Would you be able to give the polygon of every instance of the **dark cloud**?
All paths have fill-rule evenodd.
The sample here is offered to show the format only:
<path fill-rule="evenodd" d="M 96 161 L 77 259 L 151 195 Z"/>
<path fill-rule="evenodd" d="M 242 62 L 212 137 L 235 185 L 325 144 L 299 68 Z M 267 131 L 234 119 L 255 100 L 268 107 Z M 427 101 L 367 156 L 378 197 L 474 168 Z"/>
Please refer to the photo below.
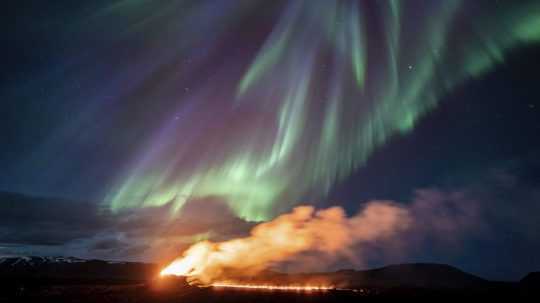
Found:
<path fill-rule="evenodd" d="M 95 250 L 108 250 L 122 248 L 127 246 L 127 243 L 118 239 L 114 238 L 112 238 L 106 239 L 108 238 L 97 241 L 91 248 Z"/>
<path fill-rule="evenodd" d="M 105 213 L 100 213 L 95 203 L 72 201 L 61 199 L 35 197 L 12 193 L 0 192 L 0 231 L 0 243 L 46 245 L 61 245 L 74 240 L 92 236 L 97 232 L 106 228 L 112 224 L 112 218 Z"/>
<path fill-rule="evenodd" d="M 165 256 L 176 255 L 197 239 L 208 238 L 218 240 L 245 235 L 253 224 L 236 217 L 224 202 L 217 198 L 189 200 L 180 213 L 173 216 L 169 205 L 132 210 L 116 213 L 100 208 L 98 203 L 92 203 L 60 199 L 36 197 L 12 193 L 0 192 L 0 247 L 0 253 L 11 254 L 18 252 L 24 254 L 36 252 L 58 254 L 75 254 L 92 257 L 135 259 L 151 256 Z"/>
<path fill-rule="evenodd" d="M 224 201 L 216 197 L 211 197 L 203 199 L 194 199 L 187 202 L 178 214 L 172 215 L 172 211 L 169 205 L 131 210 L 125 212 L 120 214 L 118 219 L 117 226 L 120 230 L 124 231 L 133 236 L 139 236 L 147 234 L 147 230 L 151 229 L 163 237 L 179 237 L 214 231 L 226 237 L 238 236 L 246 232 L 253 225 L 245 221 L 236 217 Z"/>

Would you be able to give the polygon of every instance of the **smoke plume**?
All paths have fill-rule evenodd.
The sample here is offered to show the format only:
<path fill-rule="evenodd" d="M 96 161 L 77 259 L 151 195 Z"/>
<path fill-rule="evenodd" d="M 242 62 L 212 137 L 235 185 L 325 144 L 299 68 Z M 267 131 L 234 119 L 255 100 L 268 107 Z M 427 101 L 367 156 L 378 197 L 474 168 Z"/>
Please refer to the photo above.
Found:
<path fill-rule="evenodd" d="M 193 245 L 185 251 L 182 257 L 178 258 L 162 271 L 162 275 L 173 275 L 186 276 L 205 284 L 220 280 L 232 273 L 248 275 L 255 274 L 281 262 L 292 259 L 300 254 L 310 252 L 321 253 L 330 258 L 345 257 L 351 258 L 355 255 L 351 251 L 352 246 L 389 237 L 401 230 L 407 228 L 410 223 L 410 217 L 407 210 L 395 204 L 377 201 L 369 203 L 356 215 L 348 218 L 341 207 L 334 207 L 317 211 L 311 206 L 302 206 L 294 208 L 292 212 L 279 216 L 271 221 L 259 224 L 252 229 L 248 237 L 221 242 L 202 241 Z"/>

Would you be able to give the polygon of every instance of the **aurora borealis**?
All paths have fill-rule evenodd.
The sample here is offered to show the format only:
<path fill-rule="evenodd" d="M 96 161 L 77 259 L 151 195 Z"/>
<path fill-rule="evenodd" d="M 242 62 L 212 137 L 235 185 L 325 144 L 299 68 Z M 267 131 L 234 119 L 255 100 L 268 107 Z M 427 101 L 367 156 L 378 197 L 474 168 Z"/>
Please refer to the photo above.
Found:
<path fill-rule="evenodd" d="M 8 101 L 4 135 L 6 146 L 0 160 L 5 172 L 0 178 L 0 185 L 3 190 L 41 196 L 94 201 L 101 212 L 121 213 L 167 206 L 170 220 L 180 217 L 186 204 L 214 199 L 222 200 L 238 218 L 248 221 L 266 221 L 300 204 L 326 204 L 337 185 L 347 181 L 370 161 L 372 155 L 394 138 L 413 134 L 417 125 L 439 107 L 442 99 L 504 65 L 512 52 L 540 42 L 540 2 L 534 1 L 443 1 L 221 0 L 102 0 L 76 3 L 34 4 L 32 13 L 6 22 L 18 26 L 5 38 L 17 46 L 9 54 L 20 59 L 11 65 L 6 61 L 6 76 L 1 76 L 0 99 Z M 357 184 L 357 191 L 369 191 L 370 183 Z M 343 201 L 355 209 L 364 201 Z"/>
<path fill-rule="evenodd" d="M 201 126 L 188 132 L 200 132 L 195 139 L 182 142 L 174 139 L 188 137 L 183 127 L 165 125 L 160 127 L 159 136 L 149 144 L 154 150 L 144 150 L 119 185 L 108 197 L 113 208 L 164 204 L 174 200 L 179 209 L 187 197 L 224 196 L 239 216 L 252 220 L 268 219 L 279 204 L 296 203 L 308 190 L 326 194 L 336 180 L 345 177 L 364 163 L 372 151 L 394 133 L 409 131 L 420 116 L 436 105 L 438 97 L 458 83 L 502 61 L 504 51 L 516 45 L 540 38 L 538 6 L 512 8 L 508 16 L 487 15 L 472 24 L 471 42 L 463 45 L 452 45 L 452 34 L 454 23 L 465 6 L 457 1 L 447 1 L 422 8 L 426 17 L 420 20 L 413 18 L 420 8 L 393 1 L 372 4 L 353 1 L 295 1 L 278 8 L 278 20 L 241 78 L 232 83 L 236 95 L 230 96 L 231 87 L 226 88 L 221 100 L 202 96 L 190 101 L 202 107 L 188 115 L 197 116 L 215 105 L 207 103 L 222 103 L 224 122 L 214 116 L 211 128 Z M 238 3 L 226 9 L 224 15 L 234 16 L 244 9 L 251 10 Z M 240 124 L 246 119 L 252 119 L 249 129 L 226 130 L 229 124 Z M 438 71 L 449 66 L 459 67 L 437 78 Z M 193 150 L 205 149 L 206 155 L 192 157 Z M 210 82 L 197 89 L 212 90 L 216 83 Z M 491 28 L 491 24 L 501 17 L 508 21 Z M 222 68 L 226 73 L 236 68 L 225 63 Z M 206 8 L 199 4 L 194 10 L 204 13 Z M 193 117 L 185 120 L 191 126 Z M 201 60 L 212 60 L 210 55 Z"/>
<path fill-rule="evenodd" d="M 540 38 L 538 3 L 500 4 L 503 8 L 450 1 L 433 2 L 425 5 L 395 1 L 300 1 L 263 3 L 255 1 L 169 1 L 161 2 L 124 0 L 105 5 L 66 29 L 65 37 L 98 32 L 94 46 L 56 66 L 56 72 L 66 76 L 66 83 L 51 83 L 53 91 L 48 99 L 67 98 L 74 115 L 65 119 L 41 146 L 39 161 L 47 154 L 53 159 L 61 146 L 74 145 L 74 149 L 87 148 L 88 142 L 96 140 L 107 148 L 126 145 L 131 147 L 122 170 L 117 173 L 103 199 L 113 210 L 173 204 L 178 212 L 187 199 L 214 196 L 223 197 L 239 216 L 251 220 L 264 220 L 297 203 L 308 192 L 324 197 L 336 181 L 346 177 L 362 165 L 374 150 L 394 134 L 410 131 L 418 118 L 437 105 L 438 98 L 455 86 L 503 61 L 505 50 Z M 264 9 L 267 28 L 244 31 L 242 26 Z M 253 55 L 230 46 L 228 40 L 235 40 L 234 44 L 250 43 L 256 51 Z M 460 29 L 469 10 L 479 11 L 465 33 Z M 113 50 L 134 44 L 128 55 Z M 57 177 L 65 177 L 70 168 L 56 170 Z M 108 30 L 105 25 L 114 25 L 114 31 Z"/>

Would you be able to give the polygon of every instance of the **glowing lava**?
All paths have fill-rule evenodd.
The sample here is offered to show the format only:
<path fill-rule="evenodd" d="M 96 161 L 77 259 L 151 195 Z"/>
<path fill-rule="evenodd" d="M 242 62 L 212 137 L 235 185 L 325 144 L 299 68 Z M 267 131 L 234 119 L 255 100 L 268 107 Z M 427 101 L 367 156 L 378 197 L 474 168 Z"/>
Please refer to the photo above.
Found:
<path fill-rule="evenodd" d="M 245 289 L 266 290 L 289 291 L 307 292 L 318 291 L 329 291 L 335 288 L 330 286 L 325 286 L 303 285 L 304 286 L 296 285 L 268 285 L 246 284 L 240 284 L 218 283 L 214 283 L 210 285 L 215 288 L 222 288 Z"/>

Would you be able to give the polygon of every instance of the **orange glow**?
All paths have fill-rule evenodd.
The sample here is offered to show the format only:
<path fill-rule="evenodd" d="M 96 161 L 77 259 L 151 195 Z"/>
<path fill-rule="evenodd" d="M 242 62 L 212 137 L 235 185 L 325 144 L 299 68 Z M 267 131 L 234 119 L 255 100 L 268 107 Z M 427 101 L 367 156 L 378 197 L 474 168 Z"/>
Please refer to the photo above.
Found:
<path fill-rule="evenodd" d="M 179 258 L 174 261 L 160 272 L 161 277 L 162 276 L 172 275 L 177 276 L 186 276 L 193 275 L 197 274 L 197 267 L 203 266 L 210 250 L 206 243 L 208 242 L 201 242 L 189 249 L 190 253 L 183 258 Z"/>
<path fill-rule="evenodd" d="M 367 204 L 361 212 L 352 217 L 347 217 L 344 210 L 338 207 L 334 207 L 317 211 L 312 206 L 304 206 L 296 207 L 291 213 L 283 214 L 270 221 L 259 224 L 252 229 L 249 236 L 220 242 L 202 241 L 194 244 L 190 247 L 179 257 L 161 271 L 161 276 L 171 275 L 178 276 L 185 276 L 203 285 L 212 285 L 218 281 L 222 281 L 241 274 L 247 277 L 254 276 L 275 264 L 293 259 L 304 252 L 312 252 L 323 254 L 327 260 L 342 257 L 353 258 L 352 248 L 357 245 L 391 236 L 398 231 L 408 226 L 409 218 L 406 210 L 391 203 L 378 201 Z M 312 286 L 291 286 L 291 290 L 297 289 L 310 290 Z M 269 286 L 265 289 L 280 289 Z"/>
<path fill-rule="evenodd" d="M 268 285 L 246 284 L 240 284 L 218 283 L 214 283 L 210 285 L 215 288 L 225 288 L 244 289 L 267 290 L 290 291 L 306 292 L 319 291 L 329 291 L 335 288 L 330 286 L 326 286 L 302 285 L 304 286 L 296 285 Z"/>

